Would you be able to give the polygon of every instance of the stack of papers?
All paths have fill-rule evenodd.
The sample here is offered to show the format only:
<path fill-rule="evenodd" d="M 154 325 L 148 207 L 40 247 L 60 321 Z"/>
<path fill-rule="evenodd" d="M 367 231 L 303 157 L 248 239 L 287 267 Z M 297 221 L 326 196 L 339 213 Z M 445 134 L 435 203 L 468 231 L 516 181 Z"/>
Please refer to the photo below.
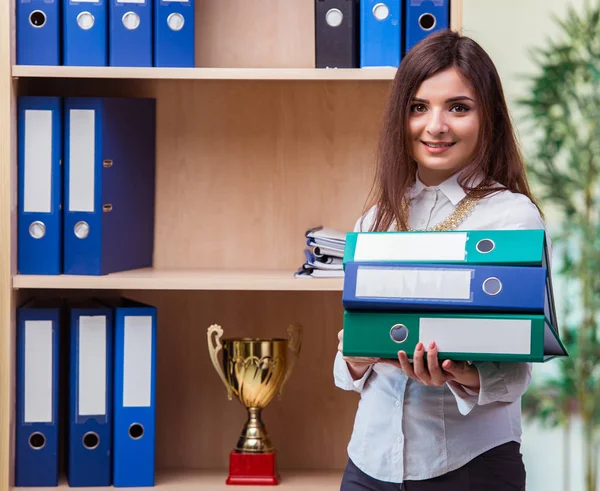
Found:
<path fill-rule="evenodd" d="M 296 278 L 320 278 L 344 277 L 343 260 L 346 237 L 346 233 L 329 227 L 318 226 L 305 231 L 306 245 L 304 252 L 304 262 L 295 274 Z"/>

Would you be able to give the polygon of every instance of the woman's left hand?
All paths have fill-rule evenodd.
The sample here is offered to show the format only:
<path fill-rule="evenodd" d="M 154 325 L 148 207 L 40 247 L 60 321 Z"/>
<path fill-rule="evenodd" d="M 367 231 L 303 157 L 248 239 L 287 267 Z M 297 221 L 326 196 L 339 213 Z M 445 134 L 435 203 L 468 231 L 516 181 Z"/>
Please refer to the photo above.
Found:
<path fill-rule="evenodd" d="M 403 351 L 398 351 L 398 361 L 394 360 L 378 360 L 382 363 L 392 364 L 402 369 L 407 376 L 425 385 L 441 386 L 449 381 L 454 381 L 475 392 L 479 392 L 480 386 L 479 372 L 475 366 L 471 365 L 464 361 L 456 361 L 446 360 L 440 365 L 438 358 L 438 351 L 435 341 L 431 343 L 425 356 L 424 345 L 419 342 L 414 352 L 412 365 L 408 358 L 407 354 Z"/>

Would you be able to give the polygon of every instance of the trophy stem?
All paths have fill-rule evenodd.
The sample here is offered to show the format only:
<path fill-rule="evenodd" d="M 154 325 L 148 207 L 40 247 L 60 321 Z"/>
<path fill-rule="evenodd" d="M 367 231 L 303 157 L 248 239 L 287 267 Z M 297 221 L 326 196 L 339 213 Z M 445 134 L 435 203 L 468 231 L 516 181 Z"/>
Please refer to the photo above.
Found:
<path fill-rule="evenodd" d="M 256 407 L 248 407 L 248 419 L 243 428 L 236 447 L 236 452 L 249 453 L 268 453 L 273 451 L 274 449 L 269 438 L 265 427 L 261 419 L 261 414 L 262 408 Z"/>

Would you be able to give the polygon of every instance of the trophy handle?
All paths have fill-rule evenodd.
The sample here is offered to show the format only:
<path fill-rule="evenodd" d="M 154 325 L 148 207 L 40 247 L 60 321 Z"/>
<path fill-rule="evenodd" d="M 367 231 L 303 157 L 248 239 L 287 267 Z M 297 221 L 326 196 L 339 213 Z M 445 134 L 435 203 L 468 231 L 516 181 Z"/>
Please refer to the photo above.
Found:
<path fill-rule="evenodd" d="M 222 347 L 220 340 L 223 334 L 223 330 L 221 326 L 217 324 L 213 324 L 208 329 L 207 334 L 210 357 L 215 368 L 219 376 L 223 382 L 227 390 L 228 399 L 232 401 L 232 390 L 226 379 L 224 372 L 218 361 L 218 354 Z M 216 339 L 212 334 L 217 334 Z"/>
<path fill-rule="evenodd" d="M 289 362 L 284 379 L 279 389 L 278 398 L 281 399 L 283 388 L 287 381 L 290 375 L 299 355 L 301 347 L 303 327 L 298 323 L 289 325 L 287 331 L 289 336 L 288 347 L 293 355 L 289 358 Z"/>

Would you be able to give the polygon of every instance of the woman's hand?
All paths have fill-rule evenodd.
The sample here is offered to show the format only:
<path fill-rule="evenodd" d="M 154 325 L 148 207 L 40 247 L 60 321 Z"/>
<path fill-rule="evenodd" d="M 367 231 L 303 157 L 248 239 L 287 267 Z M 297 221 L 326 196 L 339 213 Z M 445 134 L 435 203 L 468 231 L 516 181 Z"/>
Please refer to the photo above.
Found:
<path fill-rule="evenodd" d="M 425 362 L 425 352 L 423 343 L 417 344 L 413 357 L 413 363 L 409 362 L 408 357 L 404 351 L 398 351 L 398 361 L 394 360 L 380 360 L 381 362 L 395 365 L 402 369 L 407 376 L 425 385 L 441 386 L 449 381 L 453 381 L 475 392 L 479 392 L 480 386 L 479 372 L 476 367 L 463 361 L 456 361 L 446 360 L 440 365 L 438 358 L 438 350 L 435 342 L 432 342 L 428 349 Z"/>
<path fill-rule="evenodd" d="M 344 356 L 343 358 L 346 362 L 348 366 L 350 373 L 354 380 L 358 380 L 365 374 L 369 367 L 371 365 L 381 360 L 377 358 L 365 357 L 350 357 Z M 338 332 L 338 351 L 343 354 L 343 329 Z"/>

